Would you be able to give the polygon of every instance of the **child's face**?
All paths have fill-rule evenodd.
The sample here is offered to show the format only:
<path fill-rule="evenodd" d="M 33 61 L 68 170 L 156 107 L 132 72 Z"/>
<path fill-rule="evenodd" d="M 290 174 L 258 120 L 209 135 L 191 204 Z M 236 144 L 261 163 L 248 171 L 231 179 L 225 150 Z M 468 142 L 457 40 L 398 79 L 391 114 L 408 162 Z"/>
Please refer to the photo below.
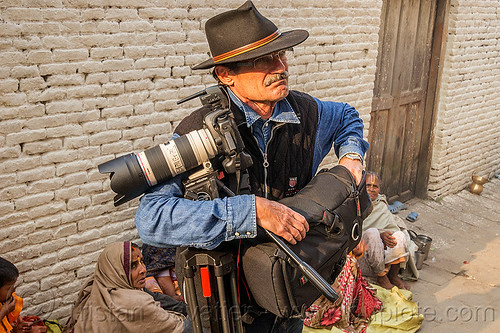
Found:
<path fill-rule="evenodd" d="M 15 285 L 17 281 L 17 278 L 16 278 L 11 282 L 7 283 L 1 287 L 0 288 L 0 302 L 4 302 L 10 298 L 15 291 Z"/>

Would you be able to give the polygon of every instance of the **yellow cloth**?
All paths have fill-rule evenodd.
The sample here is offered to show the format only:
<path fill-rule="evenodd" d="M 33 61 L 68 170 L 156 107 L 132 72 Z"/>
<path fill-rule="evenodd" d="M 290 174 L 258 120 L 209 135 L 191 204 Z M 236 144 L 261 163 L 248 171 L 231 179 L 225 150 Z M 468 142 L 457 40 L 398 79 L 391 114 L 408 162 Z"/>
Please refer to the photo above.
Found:
<path fill-rule="evenodd" d="M 418 313 L 418 304 L 412 301 L 412 295 L 411 291 L 400 289 L 398 287 L 394 287 L 390 290 L 374 285 L 377 290 L 377 297 L 384 302 L 384 310 L 371 317 L 370 322 L 368 326 L 367 333 L 375 333 L 392 332 L 390 333 L 416 332 L 421 326 L 424 319 L 423 315 Z"/>
<path fill-rule="evenodd" d="M 12 331 L 13 327 L 12 328 L 12 323 L 16 322 L 22 310 L 23 304 L 23 299 L 15 294 L 14 292 L 12 295 L 16 300 L 16 304 L 14 310 L 8 314 L 2 320 L 2 325 L 0 325 L 0 333 L 8 333 Z M 0 310 L 2 306 L 3 306 L 0 302 Z"/>
<path fill-rule="evenodd" d="M 417 331 L 421 326 L 424 319 L 423 315 L 418 313 L 418 304 L 412 301 L 412 293 L 407 290 L 400 290 L 397 286 L 390 290 L 385 289 L 376 285 L 372 285 L 378 290 L 376 296 L 384 302 L 383 310 L 371 316 L 370 321 L 367 327 L 366 333 L 412 333 Z M 305 326 L 303 326 L 303 333 L 325 333 L 329 332 L 338 333 L 344 332 L 334 326 L 331 330 L 325 329 L 315 329 Z"/>
<path fill-rule="evenodd" d="M 61 333 L 62 331 L 62 330 L 61 326 L 57 320 L 44 320 L 44 323 L 47 328 L 47 333 Z"/>

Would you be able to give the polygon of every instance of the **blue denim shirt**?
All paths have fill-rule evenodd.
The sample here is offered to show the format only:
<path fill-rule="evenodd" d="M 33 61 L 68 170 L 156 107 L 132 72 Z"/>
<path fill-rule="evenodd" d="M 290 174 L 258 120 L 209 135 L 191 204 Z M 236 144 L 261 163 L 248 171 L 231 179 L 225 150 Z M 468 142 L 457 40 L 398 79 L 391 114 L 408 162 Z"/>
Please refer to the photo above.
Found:
<path fill-rule="evenodd" d="M 210 249 L 217 247 L 221 242 L 244 238 L 251 238 L 256 236 L 257 232 L 255 201 L 255 195 L 241 195 L 208 201 L 194 201 L 183 198 L 182 183 L 182 174 L 164 183 L 155 186 L 141 198 L 135 219 L 138 232 L 144 243 L 160 247 L 181 246 L 189 246 Z M 329 152 L 333 143 L 336 156 L 341 157 L 347 153 L 353 152 L 364 156 L 369 146 L 363 138 L 363 124 L 356 110 L 346 103 L 327 102 L 316 99 L 319 114 L 313 162 L 313 175 L 315 174 L 320 163 Z M 262 119 L 258 114 L 237 98 L 234 94 L 230 93 L 232 102 L 236 104 L 245 115 L 247 122 L 264 153 L 272 128 L 277 123 L 296 123 L 300 121 L 287 100 L 278 101 L 272 116 L 267 120 Z"/>

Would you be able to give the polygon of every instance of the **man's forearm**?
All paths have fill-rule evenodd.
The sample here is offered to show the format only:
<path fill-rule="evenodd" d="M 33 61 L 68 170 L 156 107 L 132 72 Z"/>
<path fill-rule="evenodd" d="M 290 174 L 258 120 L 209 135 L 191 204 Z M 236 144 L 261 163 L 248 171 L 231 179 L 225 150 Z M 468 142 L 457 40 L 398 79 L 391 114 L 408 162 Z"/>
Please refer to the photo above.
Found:
<path fill-rule="evenodd" d="M 250 195 L 243 195 L 207 201 L 194 201 L 170 196 L 161 191 L 146 194 L 141 200 L 136 216 L 136 226 L 142 240 L 147 244 L 161 247 L 190 246 L 209 249 L 213 249 L 224 241 L 242 238 L 251 238 L 257 236 L 254 197 Z"/>

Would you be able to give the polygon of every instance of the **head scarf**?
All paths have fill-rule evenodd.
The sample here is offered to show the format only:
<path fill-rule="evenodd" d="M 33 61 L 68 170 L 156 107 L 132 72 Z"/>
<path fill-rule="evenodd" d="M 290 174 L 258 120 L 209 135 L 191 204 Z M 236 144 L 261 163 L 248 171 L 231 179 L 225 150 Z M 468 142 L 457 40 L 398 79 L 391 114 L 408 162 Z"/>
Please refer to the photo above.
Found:
<path fill-rule="evenodd" d="M 85 284 L 79 294 L 73 310 L 72 315 L 64 332 L 146 332 L 150 333 L 159 332 L 182 332 L 184 319 L 182 314 L 164 310 L 152 297 L 141 289 L 135 289 L 131 283 L 131 267 L 132 247 L 130 242 L 116 242 L 108 245 L 99 256 L 94 274 Z"/>

